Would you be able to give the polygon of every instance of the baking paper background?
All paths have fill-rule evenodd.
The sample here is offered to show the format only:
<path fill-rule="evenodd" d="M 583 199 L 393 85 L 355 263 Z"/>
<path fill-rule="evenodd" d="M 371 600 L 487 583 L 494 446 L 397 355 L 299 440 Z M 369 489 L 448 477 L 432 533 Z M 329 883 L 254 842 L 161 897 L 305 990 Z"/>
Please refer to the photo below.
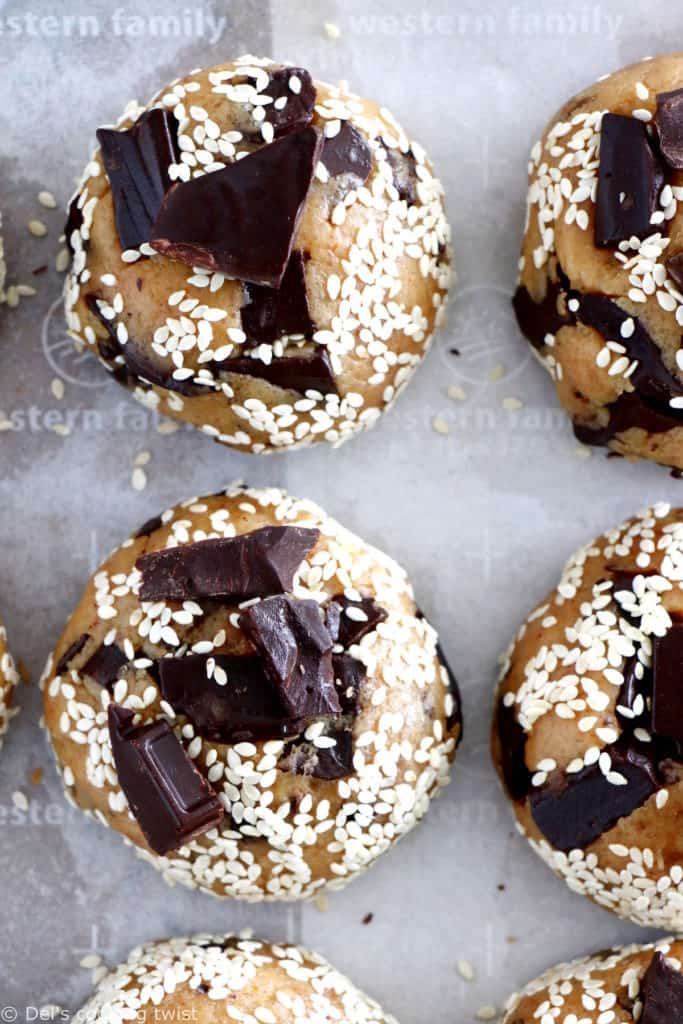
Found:
<path fill-rule="evenodd" d="M 90 953 L 114 965 L 142 940 L 195 931 L 250 927 L 264 936 L 306 942 L 326 955 L 406 1024 L 465 1022 L 555 961 L 649 934 L 613 917 L 565 889 L 517 835 L 488 759 L 488 729 L 496 658 L 532 605 L 555 583 L 562 563 L 575 547 L 645 504 L 683 497 L 683 484 L 658 467 L 607 458 L 601 449 L 582 459 L 548 380 L 516 330 L 509 305 L 523 220 L 527 154 L 547 119 L 567 97 L 609 70 L 647 55 L 683 47 L 683 16 L 676 4 L 636 0 L 596 4 L 459 2 L 253 0 L 249 2 L 35 2 L 0 2 L 0 198 L 10 279 L 36 286 L 39 294 L 0 314 L 0 418 L 14 427 L 0 433 L 0 604 L 14 651 L 31 673 L 0 760 L 0 1021 L 36 1019 L 36 1008 L 51 1002 L 75 1012 L 91 990 L 89 972 L 78 965 Z M 88 821 L 65 803 L 39 724 L 38 675 L 88 576 L 102 557 L 148 517 L 178 500 L 213 490 L 234 478 L 282 486 L 318 501 L 342 522 L 392 554 L 410 571 L 419 602 L 436 626 L 462 685 L 466 733 L 451 784 L 422 825 L 350 888 L 329 898 L 329 907 L 225 903 L 166 884 L 112 833 Z M 96 126 L 113 121 L 132 97 L 145 101 L 159 86 L 197 66 L 214 64 L 246 51 L 302 63 L 318 78 L 339 80 L 387 105 L 430 153 L 446 187 L 459 273 L 449 321 L 408 390 L 378 428 L 343 447 L 264 457 L 239 455 L 188 429 L 162 437 L 152 417 L 89 358 L 76 359 L 64 334 L 60 277 L 53 268 L 64 216 L 37 205 L 38 190 L 51 189 L 63 207 L 92 146 Z M 151 452 L 144 492 L 131 488 L 132 462 L 141 451 Z M 50 227 L 47 238 L 32 238 L 25 224 L 37 216 Z M 474 965 L 476 981 L 464 982 L 455 967 L 461 957 Z M 13 809 L 12 794 L 19 789 L 31 800 L 28 814 Z M 447 385 L 460 385 L 468 397 L 458 404 L 446 396 Z M 55 377 L 64 381 L 65 397 L 57 401 L 50 390 Z M 447 437 L 431 427 L 438 415 L 451 426 Z M 516 413 L 501 406 L 506 396 L 525 403 Z M 326 37 L 324 22 L 339 26 L 339 39 Z M 45 768 L 40 786 L 28 780 L 37 767 Z M 68 437 L 53 432 L 58 423 L 73 425 Z"/>

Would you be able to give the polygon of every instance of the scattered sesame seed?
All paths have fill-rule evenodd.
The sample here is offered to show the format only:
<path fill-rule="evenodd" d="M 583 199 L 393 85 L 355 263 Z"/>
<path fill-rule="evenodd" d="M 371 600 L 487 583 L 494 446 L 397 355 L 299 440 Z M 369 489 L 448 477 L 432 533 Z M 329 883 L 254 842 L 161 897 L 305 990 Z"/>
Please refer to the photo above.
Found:
<path fill-rule="evenodd" d="M 332 40 L 335 40 L 339 38 L 341 34 L 341 30 L 337 24 L 330 22 L 326 22 L 324 25 L 324 32 L 327 37 Z"/>
<path fill-rule="evenodd" d="M 61 401 L 64 397 L 65 391 L 64 381 L 60 378 L 54 378 L 51 382 L 51 392 L 54 398 Z"/>
<path fill-rule="evenodd" d="M 469 961 L 461 959 L 457 963 L 457 971 L 462 978 L 467 981 L 473 981 L 475 977 L 474 969 L 472 965 Z"/>
<path fill-rule="evenodd" d="M 27 228 L 32 236 L 37 237 L 42 237 L 47 236 L 48 230 L 45 224 L 41 220 L 33 219 L 28 222 Z"/>
<path fill-rule="evenodd" d="M 12 794 L 12 801 L 15 807 L 19 810 L 25 812 L 29 810 L 29 802 L 25 794 L 20 791 L 14 791 Z"/>
<path fill-rule="evenodd" d="M 49 191 L 44 190 L 38 193 L 38 202 L 44 207 L 48 209 L 55 209 L 57 206 L 57 202 L 53 194 Z"/>
<path fill-rule="evenodd" d="M 515 397 L 506 397 L 502 399 L 502 406 L 505 410 L 510 411 L 516 411 L 523 408 L 523 402 L 519 399 Z"/>
<path fill-rule="evenodd" d="M 498 364 L 489 371 L 488 378 L 490 382 L 496 382 L 500 380 L 504 377 L 506 371 L 504 365 Z"/>
<path fill-rule="evenodd" d="M 450 385 L 447 390 L 447 394 L 450 399 L 457 401 L 464 401 L 467 397 L 466 393 L 463 388 L 457 385 Z"/>
<path fill-rule="evenodd" d="M 442 435 L 448 435 L 450 432 L 450 427 L 448 422 L 441 416 L 435 416 L 432 421 L 432 426 L 434 431 Z"/>

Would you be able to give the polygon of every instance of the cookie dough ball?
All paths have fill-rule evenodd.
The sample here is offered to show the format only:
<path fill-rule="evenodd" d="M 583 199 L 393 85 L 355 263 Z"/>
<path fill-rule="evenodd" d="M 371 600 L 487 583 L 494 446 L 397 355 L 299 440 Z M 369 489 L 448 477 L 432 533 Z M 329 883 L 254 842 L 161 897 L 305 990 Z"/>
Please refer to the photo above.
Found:
<path fill-rule="evenodd" d="M 445 312 L 450 256 L 442 189 L 422 148 L 409 138 L 387 110 L 338 86 L 313 81 L 307 70 L 247 56 L 177 80 L 144 107 L 130 105 L 116 128 L 98 131 L 99 148 L 87 166 L 69 212 L 66 235 L 74 260 L 64 288 L 70 334 L 93 350 L 115 378 L 153 410 L 191 423 L 222 443 L 255 452 L 303 446 L 325 440 L 336 445 L 375 422 L 407 382 L 427 351 L 434 327 Z"/>
<path fill-rule="evenodd" d="M 679 826 L 683 811 L 683 692 L 680 685 L 683 656 L 683 510 L 657 504 L 579 550 L 566 565 L 557 589 L 529 616 L 506 657 L 497 696 L 493 740 L 493 757 L 523 833 L 537 852 L 573 890 L 642 925 L 677 931 L 683 928 L 683 856 Z"/>
<path fill-rule="evenodd" d="M 638 1021 L 642 1024 L 661 1024 L 665 1021 L 679 1021 L 683 1015 L 683 942 L 672 938 L 666 938 L 647 945 L 628 945 L 559 965 L 546 972 L 508 1000 L 502 1024 L 535 1024 L 540 1020 L 578 1021 L 582 1024 L 605 1024 L 609 1022 Z"/>
<path fill-rule="evenodd" d="M 186 502 L 145 525 L 97 570 L 48 664 L 44 680 L 46 721 L 67 793 L 77 805 L 127 838 L 167 878 L 217 895 L 251 900 L 308 898 L 324 887 L 339 888 L 365 869 L 424 816 L 433 795 L 446 783 L 461 729 L 458 687 L 442 660 L 436 634 L 416 606 L 406 574 L 394 561 L 350 534 L 309 501 L 296 500 L 280 491 L 239 488 Z"/>
<path fill-rule="evenodd" d="M 569 101 L 553 119 L 531 153 L 527 224 L 522 248 L 520 279 L 514 303 L 519 325 L 554 380 L 559 399 L 573 420 L 576 436 L 586 444 L 605 445 L 624 456 L 645 458 L 683 469 L 683 353 L 680 346 L 683 321 L 683 205 L 683 98 L 683 53 L 644 61 L 605 77 Z"/>
<path fill-rule="evenodd" d="M 6 631 L 0 622 L 0 749 L 2 745 L 3 739 L 8 727 L 10 718 L 17 712 L 12 706 L 13 691 L 19 679 L 15 664 L 7 647 Z"/>
<path fill-rule="evenodd" d="M 295 946 L 273 945 L 232 935 L 204 936 L 151 943 L 133 950 L 126 962 L 108 974 L 99 984 L 96 992 L 78 1015 L 83 1024 L 107 1024 L 111 1021 L 132 1019 L 147 1024 L 163 1019 L 192 1020 L 199 1024 L 213 1024 L 220 1020 L 260 1021 L 281 1024 L 304 1021 L 308 1024 L 330 1024 L 334 1021 L 343 1021 L 347 1024 L 397 1024 L 393 1019 L 318 955 Z"/>

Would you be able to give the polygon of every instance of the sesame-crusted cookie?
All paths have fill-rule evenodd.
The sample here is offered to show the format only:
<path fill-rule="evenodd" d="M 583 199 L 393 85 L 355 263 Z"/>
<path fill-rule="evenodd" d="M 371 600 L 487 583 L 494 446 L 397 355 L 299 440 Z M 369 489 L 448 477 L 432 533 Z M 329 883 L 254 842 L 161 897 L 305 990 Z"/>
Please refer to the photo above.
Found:
<path fill-rule="evenodd" d="M 133 950 L 127 960 L 103 978 L 95 993 L 78 1015 L 83 1024 L 104 1024 L 131 1019 L 145 1023 L 162 1020 L 193 1021 L 197 1024 L 215 1024 L 219 1021 L 259 1022 L 263 1024 L 329 1024 L 334 1021 L 350 1024 L 396 1024 L 394 1020 L 319 955 L 296 946 L 266 943 L 233 935 L 199 935 L 143 945 Z"/>
<path fill-rule="evenodd" d="M 70 208 L 66 234 L 74 259 L 65 286 L 67 325 L 76 340 L 92 349 L 113 375 L 150 408 L 193 424 L 221 443 L 256 452 L 305 446 L 322 440 L 337 444 L 373 424 L 405 385 L 426 352 L 435 326 L 444 315 L 451 260 L 442 189 L 421 147 L 409 139 L 387 109 L 338 87 L 313 81 L 306 70 L 248 56 L 179 78 L 144 107 L 130 105 L 115 129 L 103 129 Z"/>
<path fill-rule="evenodd" d="M 11 655 L 7 647 L 7 638 L 4 626 L 0 622 L 0 749 L 11 718 L 18 710 L 12 707 L 12 700 L 14 688 L 19 680 L 18 673 Z"/>
<path fill-rule="evenodd" d="M 661 504 L 647 510 L 576 552 L 566 565 L 557 589 L 528 617 L 505 658 L 496 700 L 493 739 L 493 757 L 523 833 L 536 851 L 571 888 L 611 910 L 642 925 L 677 931 L 683 928 L 683 853 L 680 840 L 680 817 L 683 812 L 683 702 L 680 685 L 683 662 L 683 510 Z"/>
<path fill-rule="evenodd" d="M 236 486 L 226 492 L 185 502 L 148 523 L 96 571 L 49 661 L 44 675 L 45 719 L 69 800 L 128 839 L 166 878 L 221 896 L 252 900 L 308 898 L 324 887 L 341 888 L 418 822 L 447 778 L 462 728 L 457 684 L 444 662 L 436 634 L 416 606 L 405 572 L 390 558 L 356 538 L 309 501 L 295 499 L 276 489 L 257 490 Z"/>
<path fill-rule="evenodd" d="M 620 947 L 552 967 L 508 999 L 503 1024 L 555 1024 L 632 1024 L 635 1020 L 643 1024 L 663 1024 L 680 1020 L 683 1012 L 683 942 L 672 938 L 665 938 L 647 945 L 632 945 Z"/>
<path fill-rule="evenodd" d="M 683 198 L 683 53 L 637 63 L 603 78 L 567 102 L 550 123 L 530 156 L 527 222 L 520 263 L 520 279 L 514 302 L 519 325 L 554 380 L 558 397 L 572 419 L 577 437 L 586 444 L 605 445 L 624 455 L 649 459 L 683 469 L 683 352 L 680 345 L 683 322 L 683 214 L 678 208 Z"/>

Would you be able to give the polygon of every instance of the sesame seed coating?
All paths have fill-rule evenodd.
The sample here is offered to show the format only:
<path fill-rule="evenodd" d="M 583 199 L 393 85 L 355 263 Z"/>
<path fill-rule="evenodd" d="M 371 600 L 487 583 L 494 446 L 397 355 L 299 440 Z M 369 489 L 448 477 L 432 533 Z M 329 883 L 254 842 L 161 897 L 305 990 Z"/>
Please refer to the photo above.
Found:
<path fill-rule="evenodd" d="M 437 652 L 437 633 L 418 611 L 405 573 L 394 561 L 345 530 L 310 501 L 297 500 L 276 489 L 256 490 L 235 485 L 224 493 L 183 502 L 123 544 L 95 574 L 48 663 L 43 680 L 46 722 L 68 798 L 102 823 L 117 830 L 172 883 L 177 882 L 218 895 L 250 900 L 311 898 L 322 888 L 340 888 L 369 866 L 422 818 L 434 794 L 446 783 L 461 729 L 452 688 Z M 288 762 L 285 740 L 221 743 L 197 735 L 192 724 L 163 700 L 157 679 L 148 669 L 162 656 L 206 655 L 245 654 L 252 650 L 239 622 L 240 606 L 211 601 L 142 601 L 139 596 L 141 574 L 134 564 L 144 553 L 212 538 L 230 538 L 269 525 L 297 525 L 319 529 L 321 537 L 301 564 L 294 580 L 293 597 L 322 604 L 342 593 L 350 602 L 372 597 L 387 615 L 348 650 L 365 668 L 359 711 L 353 723 L 353 771 L 336 781 L 297 773 Z M 165 717 L 196 767 L 218 793 L 226 812 L 224 823 L 162 858 L 152 853 L 129 809 L 114 768 L 106 711 L 111 699 L 146 723 Z M 97 649 L 115 644 L 126 660 L 109 692 L 81 671 Z M 320 718 L 307 726 L 304 740 L 321 751 L 332 744 L 326 721 Z M 89 639 L 63 666 L 64 656 L 86 633 Z"/>
<path fill-rule="evenodd" d="M 343 1021 L 349 1024 L 395 1024 L 394 1020 L 317 954 L 292 945 L 273 944 L 229 934 L 220 936 L 202 935 L 148 944 L 133 950 L 127 960 L 101 980 L 94 994 L 77 1017 L 86 1024 L 117 1024 L 130 1019 L 146 1022 L 162 1019 L 191 1020 L 204 1024 L 220 1020 L 240 1021 L 244 1024 L 328 1024 L 332 1021 Z"/>
<path fill-rule="evenodd" d="M 147 406 L 165 415 L 188 421 L 216 440 L 244 451 L 275 451 L 326 441 L 336 446 L 374 423 L 403 388 L 428 349 L 434 328 L 444 316 L 450 273 L 450 231 L 444 212 L 443 191 L 421 146 L 411 141 L 387 109 L 332 85 L 317 82 L 312 124 L 329 140 L 338 136 L 342 125 L 351 124 L 369 149 L 371 170 L 365 182 L 348 174 L 330 175 L 322 161 L 318 163 L 293 248 L 306 254 L 305 286 L 314 332 L 311 338 L 288 334 L 254 346 L 245 332 L 241 314 L 246 302 L 242 283 L 206 269 L 190 267 L 157 253 L 148 243 L 123 251 L 116 231 L 112 193 L 99 149 L 86 167 L 72 205 L 74 216 L 67 239 L 74 256 L 64 287 L 69 333 L 96 353 L 107 369 Z M 172 182 L 183 183 L 220 170 L 271 141 L 269 82 L 284 65 L 248 56 L 179 79 L 154 97 L 146 109 L 131 103 L 116 127 L 127 129 L 147 110 L 159 108 L 173 113 L 179 124 L 180 160 L 168 170 Z M 311 386 L 294 389 L 262 379 L 269 367 L 302 353 L 327 355 L 336 389 L 327 394 Z M 397 186 L 393 163 L 407 158 L 414 161 L 412 195 L 404 198 Z M 248 356 L 262 377 L 217 371 L 218 362 Z M 288 95 L 275 100 L 276 112 L 298 95 L 302 84 L 291 75 Z M 157 377 L 152 383 L 139 373 L 140 352 Z M 130 371 L 132 352 L 138 369 Z"/>
<path fill-rule="evenodd" d="M 647 509 L 578 550 L 566 564 L 557 588 L 529 615 L 504 658 L 497 694 L 493 738 L 493 758 L 510 794 L 519 829 L 539 855 L 572 890 L 641 925 L 677 931 L 683 924 L 683 871 L 678 824 L 683 798 L 680 752 L 651 729 L 651 695 L 640 693 L 640 682 L 653 679 L 653 647 L 672 630 L 683 607 L 683 511 L 662 503 Z M 561 794 L 587 778 L 593 787 L 583 801 L 596 816 L 600 813 L 590 796 L 599 791 L 607 814 L 600 833 L 572 848 L 571 832 L 563 849 L 556 848 L 543 833 L 533 812 L 543 794 Z M 625 813 L 610 815 L 610 807 L 629 800 L 636 787 L 627 750 L 638 750 L 637 764 L 644 764 L 649 784 Z M 528 775 L 528 785 L 513 794 L 512 773 Z M 635 698 L 628 703 L 624 695 L 629 678 L 635 681 Z M 522 737 L 523 746 L 514 748 L 514 730 Z"/>

